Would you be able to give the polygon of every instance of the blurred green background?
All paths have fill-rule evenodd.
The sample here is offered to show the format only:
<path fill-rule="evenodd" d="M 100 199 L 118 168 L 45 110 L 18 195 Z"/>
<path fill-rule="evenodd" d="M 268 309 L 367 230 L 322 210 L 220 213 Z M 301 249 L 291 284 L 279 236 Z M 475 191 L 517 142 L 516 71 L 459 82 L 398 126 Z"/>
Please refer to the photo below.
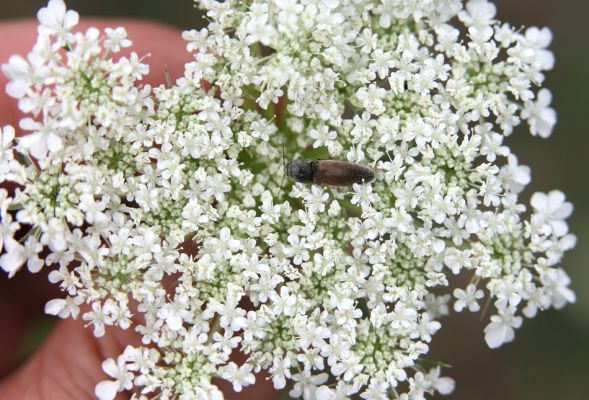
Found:
<path fill-rule="evenodd" d="M 558 312 L 550 311 L 539 314 L 535 319 L 525 321 L 524 325 L 517 333 L 516 341 L 492 352 L 484 344 L 482 330 L 485 324 L 480 322 L 478 315 L 461 314 L 446 320 L 443 329 L 433 341 L 433 356 L 453 366 L 446 372 L 457 380 L 457 388 L 452 398 L 458 400 L 528 400 L 572 400 L 589 399 L 587 384 L 589 377 L 589 270 L 587 263 L 589 256 L 589 123 L 589 100 L 589 0 L 496 0 L 499 19 L 515 26 L 549 26 L 554 32 L 553 48 L 557 61 L 555 70 L 550 72 L 546 84 L 554 93 L 554 107 L 558 110 L 559 122 L 550 140 L 535 139 L 521 130 L 508 141 L 521 163 L 531 166 L 533 173 L 533 183 L 524 196 L 529 197 L 535 190 L 548 191 L 556 187 L 563 190 L 575 206 L 575 213 L 570 221 L 571 229 L 578 237 L 578 246 L 565 257 L 565 267 L 573 280 L 573 285 L 578 297 L 577 303 Z M 142 18 L 157 20 L 183 28 L 200 26 L 202 21 L 190 0 L 163 1 L 159 0 L 68 0 L 68 7 L 77 10 L 83 16 L 108 16 Z M 3 0 L 1 20 L 34 16 L 37 9 L 46 4 L 46 0 L 22 0 L 15 2 Z M 27 340 L 27 347 L 42 336 L 41 322 L 30 330 L 38 333 Z"/>

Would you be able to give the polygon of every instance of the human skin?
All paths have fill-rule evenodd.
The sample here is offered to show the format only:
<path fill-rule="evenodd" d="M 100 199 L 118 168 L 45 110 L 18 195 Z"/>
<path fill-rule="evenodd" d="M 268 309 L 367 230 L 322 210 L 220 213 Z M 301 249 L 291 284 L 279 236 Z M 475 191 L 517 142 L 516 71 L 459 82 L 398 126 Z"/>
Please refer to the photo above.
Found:
<path fill-rule="evenodd" d="M 63 296 L 47 281 L 47 270 L 32 276 L 24 267 L 11 281 L 0 270 L 0 320 L 2 324 L 0 331 L 0 381 L 0 400 L 22 399 L 27 400 L 67 400 L 95 399 L 94 388 L 97 382 L 110 378 L 101 370 L 101 361 L 110 357 L 116 358 L 128 344 L 140 344 L 139 336 L 130 329 L 125 331 L 109 326 L 104 337 L 94 338 L 91 327 L 86 328 L 83 320 L 59 320 L 43 343 L 23 365 L 17 366 L 17 354 L 23 343 L 23 337 L 28 325 L 43 312 L 44 305 L 50 299 Z M 131 49 L 141 57 L 150 55 L 143 61 L 150 65 L 150 73 L 144 81 L 154 86 L 164 82 L 166 66 L 173 79 L 182 76 L 184 64 L 191 59 L 178 30 L 161 24 L 139 20 L 117 19 L 85 19 L 76 29 L 83 31 L 92 25 L 98 28 L 124 26 L 134 44 Z M 5 63 L 12 54 L 26 56 L 36 39 L 37 22 L 32 19 L 0 23 L 0 64 Z M 267 400 L 276 396 L 271 384 L 264 376 L 257 376 L 257 383 L 236 395 L 228 385 L 219 384 L 228 399 L 233 400 L 246 399 Z M 18 110 L 16 101 L 5 94 L 3 89 L 8 81 L 0 72 L 0 126 L 11 124 L 18 130 L 18 121 L 22 116 Z M 117 400 L 129 398 L 129 394 L 120 394 Z"/>

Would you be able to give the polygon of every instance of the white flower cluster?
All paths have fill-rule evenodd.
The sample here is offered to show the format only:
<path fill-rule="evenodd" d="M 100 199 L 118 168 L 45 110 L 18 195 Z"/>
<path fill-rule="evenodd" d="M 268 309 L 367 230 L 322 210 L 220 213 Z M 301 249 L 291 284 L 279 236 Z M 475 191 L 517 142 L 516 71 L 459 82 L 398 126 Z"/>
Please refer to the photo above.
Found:
<path fill-rule="evenodd" d="M 559 308 L 575 300 L 567 274 L 556 266 L 576 242 L 565 221 L 573 209 L 560 191 L 533 194 L 529 209 L 518 198 L 531 179 L 529 168 L 520 164 L 504 141 L 523 120 L 532 134 L 548 138 L 556 121 L 549 90 L 539 88 L 553 63 L 549 29 L 519 30 L 495 20 L 495 5 L 485 0 L 350 0 L 198 1 L 210 21 L 206 29 L 183 33 L 195 61 L 186 65 L 184 78 L 154 89 L 138 82 L 149 70 L 136 55 L 117 57 L 117 52 L 131 44 L 123 28 L 72 33 L 79 17 L 57 0 L 39 12 L 39 39 L 27 59 L 14 55 L 2 69 L 10 79 L 7 90 L 27 115 L 19 124 L 27 134 L 16 140 L 13 127 L 2 129 L 0 181 L 16 182 L 16 188 L 0 190 L 0 266 L 11 276 L 25 264 L 32 273 L 50 267 L 50 280 L 62 288 L 66 298 L 49 301 L 45 311 L 63 318 L 82 316 L 100 337 L 111 324 L 141 333 L 144 347 L 128 347 L 117 360 L 107 359 L 102 368 L 112 379 L 96 386 L 99 399 L 113 399 L 118 391 L 133 390 L 137 399 L 223 399 L 212 378 L 229 380 L 236 391 L 255 382 L 258 371 L 267 370 L 276 389 L 288 387 L 293 398 L 328 400 L 353 398 L 419 400 L 432 393 L 450 394 L 455 382 L 440 376 L 440 362 L 428 359 L 429 344 L 450 301 L 448 276 L 462 274 L 471 279 L 465 289 L 454 288 L 454 311 L 479 311 L 484 296 L 491 316 L 484 337 L 492 349 L 514 339 L 514 330 L 540 309 Z M 375 168 L 374 183 L 341 188 L 283 182 L 283 162 L 296 157 L 343 159 Z M 244 355 L 239 365 L 229 358 L 237 353 Z"/>

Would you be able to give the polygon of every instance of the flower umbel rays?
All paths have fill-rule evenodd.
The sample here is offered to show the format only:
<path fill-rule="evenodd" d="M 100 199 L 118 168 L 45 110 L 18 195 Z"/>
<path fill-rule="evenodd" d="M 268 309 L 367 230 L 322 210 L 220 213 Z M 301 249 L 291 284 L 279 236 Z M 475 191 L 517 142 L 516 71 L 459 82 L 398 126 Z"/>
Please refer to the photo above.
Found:
<path fill-rule="evenodd" d="M 224 399 L 216 379 L 227 380 L 236 392 L 254 384 L 264 370 L 275 389 L 284 389 L 294 398 L 329 400 L 358 398 L 415 400 L 454 391 L 454 380 L 442 376 L 442 363 L 428 358 L 430 342 L 449 311 L 489 312 L 483 338 L 492 349 L 512 341 L 524 318 L 576 301 L 569 277 L 559 265 L 576 241 L 566 222 L 574 209 L 560 190 L 532 194 L 529 206 L 519 199 L 531 181 L 531 168 L 520 164 L 504 139 L 526 125 L 531 135 L 547 138 L 557 122 L 550 91 L 540 86 L 554 63 L 549 29 L 517 29 L 496 20 L 496 8 L 489 0 L 307 1 L 196 1 L 209 20 L 208 28 L 183 32 L 194 61 L 186 64 L 184 76 L 167 86 L 151 87 L 140 82 L 150 69 L 139 55 L 120 56 L 120 51 L 132 45 L 123 27 L 77 32 L 78 14 L 68 10 L 62 0 L 52 0 L 39 11 L 38 41 L 28 56 L 12 56 L 1 69 L 10 80 L 6 89 L 26 115 L 19 123 L 20 138 L 13 127 L 2 127 L 0 147 L 0 182 L 12 182 L 0 191 L 0 267 L 11 277 L 25 266 L 32 273 L 49 267 L 49 280 L 61 288 L 65 296 L 46 303 L 47 314 L 84 319 L 98 338 L 114 326 L 138 331 L 144 343 L 102 363 L 106 377 L 94 390 L 100 400 L 111 400 L 121 391 L 132 391 L 136 399 Z M 281 181 L 284 161 L 299 158 L 344 160 L 372 168 L 374 181 L 342 188 Z M 450 287 L 452 275 L 467 277 L 465 287 Z"/>

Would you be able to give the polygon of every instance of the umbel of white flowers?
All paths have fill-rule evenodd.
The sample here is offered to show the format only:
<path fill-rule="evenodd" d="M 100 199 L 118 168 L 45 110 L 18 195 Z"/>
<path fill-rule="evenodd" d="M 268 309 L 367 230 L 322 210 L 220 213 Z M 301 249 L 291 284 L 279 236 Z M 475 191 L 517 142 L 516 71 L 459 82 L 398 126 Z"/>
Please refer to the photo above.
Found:
<path fill-rule="evenodd" d="M 518 197 L 531 180 L 529 167 L 521 165 L 504 141 L 519 124 L 526 123 L 532 135 L 548 138 L 556 121 L 549 90 L 541 88 L 545 71 L 553 67 L 549 29 L 516 29 L 495 19 L 495 6 L 488 1 L 428 0 L 368 1 L 338 0 L 198 1 L 209 22 L 207 28 L 182 34 L 195 60 L 185 66 L 184 76 L 168 86 L 154 87 L 140 84 L 149 67 L 134 52 L 126 58 L 116 53 L 131 45 L 123 28 L 74 32 L 79 17 L 60 0 L 52 0 L 38 14 L 40 35 L 28 57 L 14 56 L 1 68 L 10 80 L 7 90 L 27 116 L 19 122 L 23 136 L 16 140 L 13 127 L 3 127 L 0 154 L 0 181 L 16 183 L 16 190 L 0 189 L 0 266 L 11 276 L 25 265 L 32 273 L 49 267 L 49 279 L 63 290 L 65 297 L 49 301 L 45 312 L 64 318 L 78 318 L 82 303 L 91 307 L 81 315 L 100 337 L 110 325 L 135 330 L 142 335 L 143 346 L 126 348 L 116 360 L 106 359 L 102 368 L 111 378 L 96 385 L 96 396 L 112 400 L 118 391 L 131 390 L 137 399 L 223 399 L 212 378 L 229 380 L 237 392 L 256 381 L 256 373 L 266 369 L 276 389 L 288 387 L 293 398 L 328 400 L 353 398 L 419 400 L 432 393 L 449 394 L 454 381 L 440 376 L 440 363 L 428 359 L 429 344 L 454 295 L 453 310 L 479 311 L 485 301 L 490 319 L 483 336 L 492 349 L 512 340 L 524 317 L 533 318 L 539 309 L 560 308 L 575 300 L 567 274 L 558 267 L 565 251 L 576 245 L 565 221 L 573 209 L 560 191 L 533 194 L 529 208 Z M 283 152 L 288 160 L 298 156 L 347 160 L 375 168 L 373 183 L 337 188 L 282 181 Z M 449 287 L 448 278 L 459 273 L 471 279 L 464 289 Z M 240 365 L 229 358 L 239 352 L 243 355 Z"/>

